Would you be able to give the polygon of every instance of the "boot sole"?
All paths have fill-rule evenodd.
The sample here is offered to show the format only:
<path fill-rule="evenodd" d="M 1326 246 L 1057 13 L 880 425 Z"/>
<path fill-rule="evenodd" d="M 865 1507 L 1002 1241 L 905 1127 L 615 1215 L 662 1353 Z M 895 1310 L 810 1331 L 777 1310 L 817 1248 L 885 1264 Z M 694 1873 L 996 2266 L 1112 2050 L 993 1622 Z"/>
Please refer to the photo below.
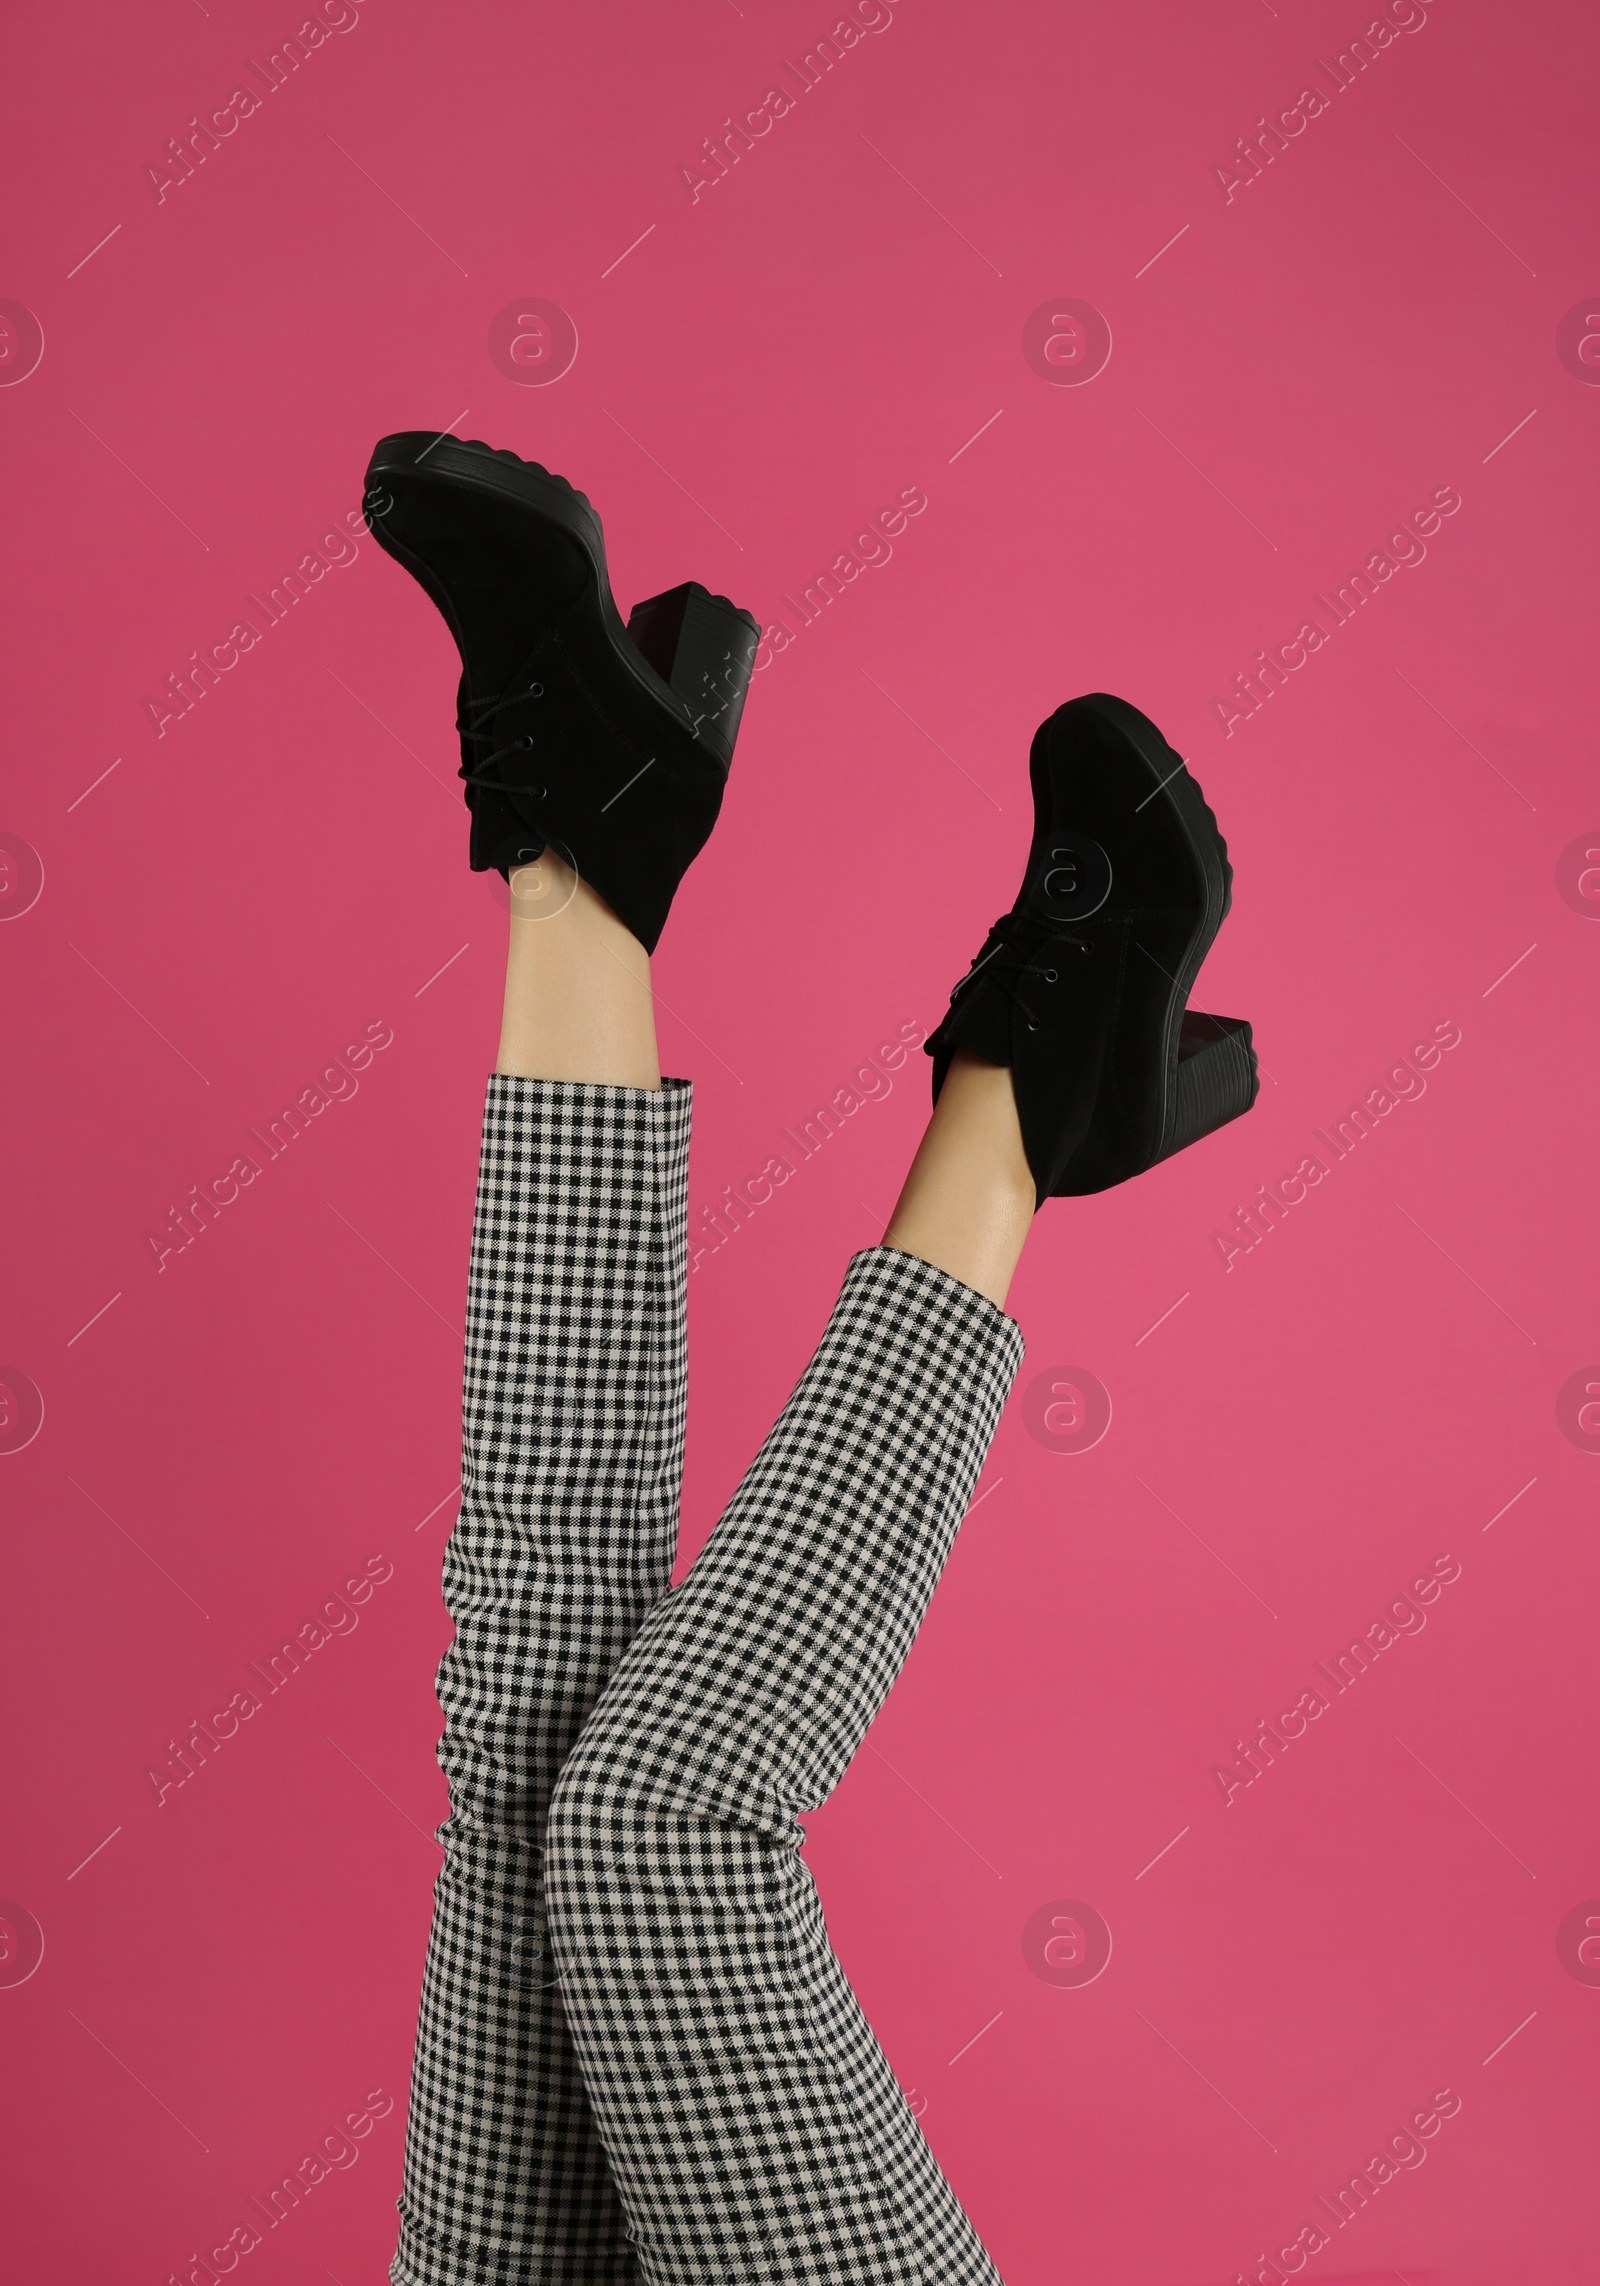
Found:
<path fill-rule="evenodd" d="M 1137 765 L 1130 787 L 1139 789 L 1134 811 L 1158 801 L 1177 830 L 1200 887 L 1201 904 L 1167 995 L 1153 1057 L 1154 1147 L 1138 1161 L 1086 1186 L 1096 1191 L 1141 1172 L 1247 1110 L 1259 1090 L 1249 1023 L 1190 1012 L 1186 1003 L 1203 961 L 1231 907 L 1232 872 L 1217 821 L 1196 782 L 1154 723 L 1124 700 L 1098 692 L 1068 703 L 1050 722 L 1080 720 L 1087 715 L 1116 734 L 1123 750 Z M 1038 827 L 1051 824 L 1056 807 L 1057 783 L 1046 740 L 1044 755 L 1030 762 Z M 1064 1195 L 1085 1195 L 1074 1191 L 1069 1166 Z"/>
<path fill-rule="evenodd" d="M 366 470 L 366 491 L 396 486 L 511 502 L 582 550 L 588 566 L 594 610 L 615 666 L 639 692 L 667 712 L 704 745 L 707 720 L 714 724 L 713 749 L 725 772 L 729 765 L 759 624 L 752 614 L 693 582 L 639 604 L 625 627 L 611 591 L 601 521 L 586 497 L 562 478 L 506 449 L 424 432 L 400 432 L 379 440 Z M 368 525 L 379 545 L 417 579 L 443 614 L 464 657 L 462 634 L 446 592 L 412 550 L 384 529 L 384 513 L 368 511 Z M 696 702 L 719 683 L 740 685 L 729 726 Z M 673 648 L 668 673 L 663 675 L 640 647 L 641 641 L 666 662 L 659 640 L 664 623 L 672 622 Z"/>

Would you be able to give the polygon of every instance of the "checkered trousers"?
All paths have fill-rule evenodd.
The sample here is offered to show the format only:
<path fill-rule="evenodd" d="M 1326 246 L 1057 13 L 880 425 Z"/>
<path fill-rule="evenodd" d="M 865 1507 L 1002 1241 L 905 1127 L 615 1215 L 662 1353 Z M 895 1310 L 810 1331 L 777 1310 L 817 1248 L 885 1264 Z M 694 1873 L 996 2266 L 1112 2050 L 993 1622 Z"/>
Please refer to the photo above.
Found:
<path fill-rule="evenodd" d="M 687 1086 L 650 1092 L 498 1078 L 490 1081 L 469 1298 L 463 1511 L 446 1553 L 446 1595 L 458 1634 L 439 1671 L 452 1801 L 419 2029 L 395 2286 L 460 2286 L 467 2281 L 840 2282 L 840 2286 L 998 2286 L 993 2267 L 928 2149 L 830 1949 L 797 1818 L 831 1793 L 900 1669 L 942 1568 L 1022 1353 L 1019 1329 L 984 1298 L 914 1257 L 879 1248 L 854 1257 L 820 1347 L 686 1582 L 667 1594 L 682 1446 Z"/>
<path fill-rule="evenodd" d="M 546 1837 L 547 1904 L 566 2017 L 645 2280 L 652 2286 L 709 2286 L 713 2280 L 839 2282 L 839 2286 L 998 2286 L 997 2274 L 926 2143 L 831 1950 L 802 1846 L 798 1814 L 825 1801 L 856 1751 L 906 1657 L 945 1561 L 1022 1354 L 1020 1329 L 988 1300 L 918 1258 L 880 1247 L 854 1256 L 817 1351 L 687 1579 L 651 1611 L 589 1719 L 557 1782 Z"/>
<path fill-rule="evenodd" d="M 437 1673 L 446 1726 L 438 1754 L 451 1786 L 414 2058 L 395 2286 L 478 2286 L 478 2281 L 634 2281 L 638 2273 L 564 2019 L 544 1921 L 542 1863 L 545 1822 L 555 1777 L 601 1689 L 671 1576 L 683 1451 L 686 1186 L 691 1087 L 668 1079 L 660 1091 L 491 1076 L 486 1097 L 467 1304 L 461 1510 L 444 1552 L 444 1597 L 457 1631 Z"/>

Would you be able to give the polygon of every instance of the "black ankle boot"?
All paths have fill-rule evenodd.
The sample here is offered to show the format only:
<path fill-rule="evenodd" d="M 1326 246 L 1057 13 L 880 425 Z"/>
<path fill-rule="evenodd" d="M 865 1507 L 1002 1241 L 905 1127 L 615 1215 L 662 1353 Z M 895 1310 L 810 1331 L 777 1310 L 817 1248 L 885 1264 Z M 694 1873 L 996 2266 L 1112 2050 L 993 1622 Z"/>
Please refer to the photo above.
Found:
<path fill-rule="evenodd" d="M 380 441 L 367 468 L 366 518 L 379 544 L 418 579 L 450 627 L 463 663 L 457 713 L 474 869 L 510 871 L 551 844 L 607 901 L 650 952 L 654 950 L 678 883 L 712 830 L 719 810 L 760 632 L 755 618 L 693 582 L 637 605 L 625 629 L 611 596 L 600 521 L 585 496 L 538 465 L 472 440 L 409 431 Z"/>
<path fill-rule="evenodd" d="M 1187 1010 L 1187 993 L 1231 903 L 1232 876 L 1224 842 L 1197 785 L 1153 724 L 1123 700 L 1094 693 L 1065 704 L 1038 729 L 1029 758 L 1036 824 L 1021 891 L 1011 911 L 996 923 L 925 1050 L 932 1056 L 935 1102 L 957 1046 L 1012 1070 L 1023 1138 L 1038 1197 L 1088 1194 L 1127 1180 L 1248 1110 L 1259 1089 L 1249 1022 Z"/>

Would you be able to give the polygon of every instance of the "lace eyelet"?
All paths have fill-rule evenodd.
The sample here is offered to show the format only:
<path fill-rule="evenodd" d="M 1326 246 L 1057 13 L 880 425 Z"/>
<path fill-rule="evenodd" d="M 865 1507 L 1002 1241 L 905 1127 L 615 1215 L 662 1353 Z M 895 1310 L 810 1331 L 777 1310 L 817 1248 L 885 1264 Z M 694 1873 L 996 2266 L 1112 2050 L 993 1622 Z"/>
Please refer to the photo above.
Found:
<path fill-rule="evenodd" d="M 1059 976 L 1058 971 L 1053 968 L 1043 972 L 1043 980 L 1052 984 L 1059 980 Z"/>
<path fill-rule="evenodd" d="M 542 684 L 536 682 L 529 685 L 529 695 L 536 698 L 543 695 L 543 688 Z"/>
<path fill-rule="evenodd" d="M 524 736 L 517 741 L 522 751 L 532 751 L 536 742 L 531 736 Z"/>

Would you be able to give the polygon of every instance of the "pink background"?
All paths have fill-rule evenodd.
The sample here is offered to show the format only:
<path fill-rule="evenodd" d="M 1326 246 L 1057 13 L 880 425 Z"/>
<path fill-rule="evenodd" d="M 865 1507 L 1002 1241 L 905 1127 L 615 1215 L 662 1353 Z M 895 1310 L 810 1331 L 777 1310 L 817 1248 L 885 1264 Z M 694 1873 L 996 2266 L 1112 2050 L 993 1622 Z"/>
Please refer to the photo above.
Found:
<path fill-rule="evenodd" d="M 12 34 L 7 295 L 43 324 L 0 342 L 9 487 L 5 990 L 10 1146 L 0 1360 L 43 1393 L 43 1428 L 2 1459 L 12 1717 L 2 1895 L 13 1901 L 0 2008 L 11 2059 L 12 2277 L 45 2283 L 182 2277 L 346 2113 L 395 2102 L 242 2270 L 251 2282 L 384 2278 L 443 1784 L 432 1759 L 476 1125 L 496 1035 L 504 914 L 466 863 L 444 625 L 367 538 L 159 737 L 146 704 L 353 508 L 380 433 L 446 425 L 548 462 L 596 501 L 622 605 L 691 575 L 795 629 L 785 602 L 907 486 L 929 505 L 756 680 L 719 833 L 687 882 L 657 965 L 665 1064 L 697 1081 L 692 1210 L 713 1205 L 901 1024 L 927 1027 L 1019 875 L 1032 729 L 1080 689 L 1126 694 L 1187 754 L 1229 837 L 1237 905 L 1195 997 L 1253 1022 L 1266 1076 L 1255 1113 L 1131 1187 L 1043 1213 L 1012 1298 L 1030 1348 L 970 1518 L 905 1676 L 809 1844 L 839 1952 L 1008 2285 L 1220 2286 L 1280 2247 L 1438 2091 L 1460 2106 L 1304 2274 L 1446 2286 L 1592 2272 L 1600 1993 L 1560 1924 L 1600 1892 L 1592 1712 L 1598 1442 L 1563 1387 L 1600 1357 L 1591 1293 L 1594 897 L 1592 458 L 1600 369 L 1581 352 L 1592 249 L 1593 10 L 1418 0 L 1342 96 L 1316 70 L 1367 28 L 1372 0 L 993 10 L 902 0 L 697 200 L 679 170 L 830 26 L 823 0 L 551 11 L 368 0 L 164 199 L 145 171 L 297 26 L 289 0 L 172 0 L 160 9 L 30 10 Z M 685 1551 L 698 1547 L 807 1355 L 849 1252 L 877 1237 L 927 1106 L 921 1053 L 694 1275 Z M 394 1034 L 347 1096 L 159 1271 L 145 1237 L 370 1023 Z M 1226 1803 L 1213 1771 L 1440 1555 L 1460 1568 L 1413 1632 Z M 146 1773 L 372 1557 L 393 1571 L 303 1670 L 161 1803 Z M 1460 1043 L 1230 1269 L 1213 1237 L 1437 1025 Z M 1441 488 L 1462 505 L 1254 714 L 1224 725 L 1215 702 Z M 1023 358 L 1024 322 L 1054 296 L 1101 311 L 1114 348 L 1089 385 L 1056 387 Z M 490 322 L 531 295 L 569 312 L 580 347 L 558 381 L 530 387 L 490 361 Z M 1092 1984 L 1053 1985 L 1023 1930 L 1061 1899 L 1103 1916 L 1114 1950 Z M 1025 1393 L 1078 1375 L 1111 1393 L 1109 1431 L 1077 1454 L 1029 1435 Z M 1328 101 L 1231 200 L 1216 169 L 1309 83 Z"/>

